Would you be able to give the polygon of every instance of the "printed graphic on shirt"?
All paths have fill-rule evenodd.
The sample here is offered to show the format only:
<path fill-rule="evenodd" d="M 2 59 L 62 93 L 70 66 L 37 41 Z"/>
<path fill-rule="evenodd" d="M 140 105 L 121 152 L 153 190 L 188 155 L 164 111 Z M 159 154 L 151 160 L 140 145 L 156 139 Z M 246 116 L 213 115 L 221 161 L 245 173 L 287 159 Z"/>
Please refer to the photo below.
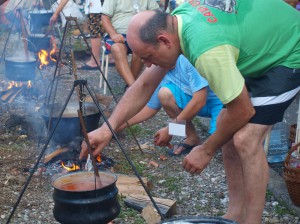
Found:
<path fill-rule="evenodd" d="M 236 2 L 235 0 L 204 0 L 204 4 L 221 10 L 229 13 L 235 12 L 235 8 Z"/>
<path fill-rule="evenodd" d="M 208 11 L 208 8 L 204 7 L 207 6 L 213 7 L 220 10 L 221 10 L 225 12 L 232 13 L 236 11 L 235 7 L 236 5 L 236 1 L 234 0 L 200 0 L 202 1 L 196 0 L 189 0 L 189 4 L 193 6 L 193 7 L 197 7 L 198 11 L 199 11 L 203 14 L 207 13 L 204 11 Z"/>

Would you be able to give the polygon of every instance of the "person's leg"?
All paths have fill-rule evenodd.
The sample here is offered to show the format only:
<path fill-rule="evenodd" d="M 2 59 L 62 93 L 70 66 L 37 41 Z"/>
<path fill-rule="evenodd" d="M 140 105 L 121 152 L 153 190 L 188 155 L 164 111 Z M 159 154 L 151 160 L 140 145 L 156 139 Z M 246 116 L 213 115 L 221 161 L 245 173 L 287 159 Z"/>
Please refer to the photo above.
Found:
<path fill-rule="evenodd" d="M 93 67 L 97 67 L 97 62 L 99 65 L 100 61 L 100 55 L 101 41 L 101 37 L 97 38 L 91 38 L 90 43 L 91 41 L 92 54 L 90 60 L 86 62 L 87 65 Z M 94 54 L 95 60 L 93 57 Z"/>
<path fill-rule="evenodd" d="M 172 90 L 168 89 L 172 87 L 168 86 L 161 88 L 158 94 L 159 99 L 165 111 L 168 115 L 169 117 L 173 119 L 177 117 L 177 116 L 182 110 L 178 107 L 177 103 L 179 99 L 177 99 L 177 98 L 181 98 L 182 101 L 184 97 L 182 94 L 185 94 L 181 91 L 177 90 L 170 91 Z M 193 124 L 191 120 L 186 120 L 186 133 L 187 137 L 184 141 L 185 144 L 192 145 L 197 145 L 201 143 L 200 139 Z M 186 148 L 182 147 L 177 147 L 174 151 L 173 153 L 176 154 L 181 154 L 181 152 Z M 174 91 L 177 92 L 176 96 L 176 100 L 173 93 Z M 183 96 L 178 96 L 178 94 L 182 95 Z"/>
<path fill-rule="evenodd" d="M 132 52 L 131 65 L 131 69 L 133 76 L 135 79 L 135 81 L 138 77 L 143 67 L 143 64 L 139 57 L 137 56 L 133 53 Z"/>
<path fill-rule="evenodd" d="M 100 56 L 101 38 L 101 33 L 100 35 L 101 27 L 101 15 L 99 14 L 90 14 L 89 17 L 89 26 L 91 38 L 91 48 L 92 54 L 90 60 L 86 62 L 86 66 L 87 65 L 91 67 L 97 67 L 97 63 L 99 66 L 100 60 Z"/>
<path fill-rule="evenodd" d="M 261 223 L 261 219 L 265 201 L 265 196 L 268 179 L 268 166 L 265 154 L 263 148 L 263 142 L 267 133 L 267 132 L 272 126 L 255 124 L 248 124 L 237 132 L 234 136 L 232 141 L 230 141 L 222 147 L 223 158 L 224 162 L 226 176 L 228 184 L 229 198 L 229 204 L 227 212 L 224 216 L 225 218 L 236 221 L 240 223 L 251 223 L 255 224 Z"/>
<path fill-rule="evenodd" d="M 111 47 L 111 52 L 115 60 L 115 65 L 118 72 L 124 80 L 125 82 L 128 86 L 132 85 L 135 80 L 135 78 L 130 68 L 127 57 L 127 46 L 121 43 L 114 43 Z"/>

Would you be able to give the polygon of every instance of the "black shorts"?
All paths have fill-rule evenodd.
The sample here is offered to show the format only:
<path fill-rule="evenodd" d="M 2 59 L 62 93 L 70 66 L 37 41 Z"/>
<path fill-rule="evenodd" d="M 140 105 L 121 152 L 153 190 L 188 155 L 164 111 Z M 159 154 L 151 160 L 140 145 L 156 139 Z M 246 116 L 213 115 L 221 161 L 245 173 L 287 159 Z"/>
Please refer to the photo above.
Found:
<path fill-rule="evenodd" d="M 246 86 L 250 94 L 251 101 L 256 111 L 256 113 L 249 122 L 251 123 L 267 125 L 272 125 L 283 120 L 284 112 L 292 102 L 295 97 L 300 89 L 300 69 L 293 69 L 282 66 L 278 66 L 268 71 L 264 74 L 257 78 L 245 78 Z"/>

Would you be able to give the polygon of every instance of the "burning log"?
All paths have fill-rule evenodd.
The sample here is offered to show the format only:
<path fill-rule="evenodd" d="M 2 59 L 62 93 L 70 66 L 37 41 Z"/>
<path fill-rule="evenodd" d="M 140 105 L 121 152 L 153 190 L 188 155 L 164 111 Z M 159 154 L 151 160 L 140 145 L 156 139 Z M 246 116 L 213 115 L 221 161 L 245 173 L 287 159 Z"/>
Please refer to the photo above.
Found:
<path fill-rule="evenodd" d="M 1 98 L 1 101 L 7 103 L 12 103 L 15 98 L 25 89 L 25 88 L 21 86 L 19 87 L 14 87 L 10 89 L 2 91 L 0 94 Z"/>
<path fill-rule="evenodd" d="M 63 153 L 68 152 L 69 150 L 69 148 L 60 148 L 51 153 L 45 156 L 44 161 L 45 165 L 46 164 L 56 157 Z"/>

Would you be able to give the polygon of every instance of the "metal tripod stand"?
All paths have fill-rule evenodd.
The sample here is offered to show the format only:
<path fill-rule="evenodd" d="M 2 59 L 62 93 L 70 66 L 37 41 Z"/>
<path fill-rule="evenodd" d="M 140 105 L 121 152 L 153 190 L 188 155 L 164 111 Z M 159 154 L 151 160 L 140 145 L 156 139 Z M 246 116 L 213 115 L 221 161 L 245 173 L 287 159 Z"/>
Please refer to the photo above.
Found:
<path fill-rule="evenodd" d="M 111 126 L 103 110 L 100 106 L 95 96 L 90 88 L 87 84 L 87 80 L 75 80 L 72 88 L 60 112 L 56 123 L 54 126 L 52 131 L 48 137 L 44 146 L 39 155 L 35 164 L 33 168 L 30 172 L 30 174 L 25 183 L 21 192 L 20 193 L 11 213 L 6 223 L 10 223 L 10 221 L 20 202 L 22 197 L 26 190 L 35 171 L 38 167 L 40 161 L 43 156 L 52 137 L 59 123 L 75 89 L 78 85 L 79 89 L 79 98 L 81 98 L 82 91 L 85 87 L 86 88 L 90 96 L 92 97 L 93 101 L 97 107 L 103 117 L 103 118 L 113 135 L 118 145 L 122 151 L 126 159 L 132 168 L 135 174 L 139 180 L 142 185 L 155 208 L 158 212 L 162 219 L 163 221 L 164 217 L 163 215 L 150 193 L 141 177 L 136 168 L 130 159 L 121 143 L 112 127 Z M 82 102 L 79 101 L 79 106 L 79 110 L 82 109 L 82 105 L 80 105 Z"/>

